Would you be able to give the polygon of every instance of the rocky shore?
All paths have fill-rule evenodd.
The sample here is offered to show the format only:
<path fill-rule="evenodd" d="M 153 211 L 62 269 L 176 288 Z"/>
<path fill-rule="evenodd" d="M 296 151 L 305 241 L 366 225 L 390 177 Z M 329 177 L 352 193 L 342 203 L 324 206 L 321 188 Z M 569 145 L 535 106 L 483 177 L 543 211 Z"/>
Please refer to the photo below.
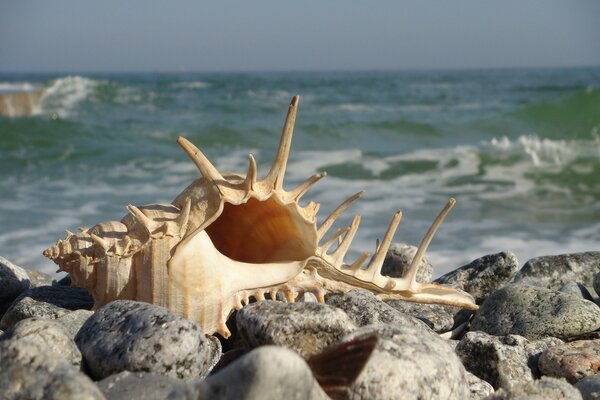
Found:
<path fill-rule="evenodd" d="M 70 287 L 69 277 L 56 281 L 44 274 L 25 270 L 0 257 L 0 398 L 9 399 L 361 399 L 600 399 L 600 254 L 595 252 L 540 257 L 527 261 L 522 267 L 513 253 L 505 252 L 482 257 L 435 280 L 464 290 L 474 297 L 481 308 L 475 312 L 447 306 L 379 300 L 368 291 L 354 290 L 344 295 L 327 295 L 325 304 L 317 303 L 313 295 L 305 295 L 294 303 L 267 300 L 250 304 L 230 317 L 228 325 L 233 334 L 228 340 L 204 334 L 196 324 L 155 305 L 120 299 L 92 312 L 93 301 L 85 289 Z M 390 249 L 383 272 L 399 276 L 412 257 L 410 246 L 398 244 Z M 431 281 L 432 267 L 428 262 L 421 265 L 419 280 Z"/>

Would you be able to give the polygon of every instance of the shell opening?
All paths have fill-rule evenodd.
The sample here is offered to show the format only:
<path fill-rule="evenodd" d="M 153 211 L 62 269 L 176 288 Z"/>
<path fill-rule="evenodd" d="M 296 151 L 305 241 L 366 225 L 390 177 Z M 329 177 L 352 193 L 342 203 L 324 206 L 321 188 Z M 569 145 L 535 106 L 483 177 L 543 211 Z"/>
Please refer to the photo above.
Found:
<path fill-rule="evenodd" d="M 217 250 L 222 254 L 234 260 L 249 263 L 266 263 L 304 260 L 315 254 L 317 243 L 316 230 L 313 223 L 305 220 L 300 216 L 295 203 L 283 205 L 273 196 L 265 200 L 251 198 L 245 203 L 238 205 L 225 203 L 222 213 L 212 224 L 207 227 L 206 231 Z"/>

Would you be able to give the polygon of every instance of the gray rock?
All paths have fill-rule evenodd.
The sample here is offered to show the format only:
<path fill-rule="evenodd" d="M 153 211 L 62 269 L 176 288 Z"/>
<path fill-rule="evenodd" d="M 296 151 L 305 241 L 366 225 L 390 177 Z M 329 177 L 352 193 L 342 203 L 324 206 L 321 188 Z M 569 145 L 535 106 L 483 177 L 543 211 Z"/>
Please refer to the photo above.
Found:
<path fill-rule="evenodd" d="M 600 328 L 600 308 L 591 302 L 572 295 L 553 290 L 522 284 L 513 284 L 494 292 L 481 306 L 471 323 L 470 330 L 474 331 L 478 330 L 500 336 L 511 334 L 517 334 L 532 340 L 549 336 L 557 337 L 565 340 L 585 333 L 592 332 Z"/>
<path fill-rule="evenodd" d="M 594 290 L 599 297 L 600 295 L 600 272 L 595 274 L 593 280 L 592 285 Z"/>
<path fill-rule="evenodd" d="M 385 303 L 404 314 L 411 316 L 425 322 L 431 329 L 438 333 L 446 332 L 450 330 L 456 325 L 455 318 L 462 309 L 458 307 L 434 304 L 426 304 L 410 302 L 398 300 L 387 300 Z"/>
<path fill-rule="evenodd" d="M 31 283 L 30 287 L 35 288 L 45 286 L 50 286 L 56 283 L 56 280 L 51 276 L 42 272 L 30 269 L 26 269 L 27 273 L 30 279 Z"/>
<path fill-rule="evenodd" d="M 99 309 L 84 323 L 74 339 L 81 351 L 86 364 L 94 378 L 101 379 L 124 370 L 150 372 L 181 379 L 203 378 L 217 362 L 221 354 L 220 342 L 216 338 L 205 336 L 196 324 L 184 318 L 173 315 L 167 309 L 147 303 L 120 300 L 112 302 Z"/>
<path fill-rule="evenodd" d="M 22 292 L 28 289 L 30 285 L 30 280 L 25 270 L 2 257 L 0 257 L 0 306 L 4 305 L 13 301 Z"/>
<path fill-rule="evenodd" d="M 205 379 L 177 387 L 169 394 L 168 399 L 175 400 L 202 400 L 206 399 L 243 400 L 259 399 L 264 400 L 325 400 L 329 398 L 323 391 L 315 379 L 309 367 L 303 359 L 295 352 L 282 347 L 272 346 L 264 346 L 254 350 L 243 356 L 217 373 Z"/>
<path fill-rule="evenodd" d="M 407 325 L 426 328 L 426 323 L 416 318 L 399 311 L 393 307 L 378 299 L 369 291 L 362 289 L 354 289 L 343 295 L 333 295 L 327 296 L 326 301 L 327 304 L 338 308 L 344 311 L 357 326 L 363 326 L 380 323 L 391 324 Z"/>
<path fill-rule="evenodd" d="M 182 382 L 174 378 L 147 372 L 134 372 L 124 371 L 97 382 L 98 387 L 109 400 L 133 400 L 137 399 L 152 400 L 164 400 L 173 389 Z"/>
<path fill-rule="evenodd" d="M 80 351 L 65 328 L 61 325 L 52 320 L 36 318 L 28 318 L 21 321 L 10 327 L 3 335 L 0 340 L 17 340 L 27 338 L 40 344 L 44 351 L 54 354 L 55 357 L 61 358 L 66 362 L 80 368 L 82 357 Z"/>
<path fill-rule="evenodd" d="M 593 302 L 594 299 L 588 290 L 585 286 L 579 283 L 573 282 L 568 282 L 559 289 L 560 292 L 575 295 L 583 299 L 588 300 Z"/>
<path fill-rule="evenodd" d="M 553 347 L 543 352 L 540 357 L 538 363 L 541 373 L 547 376 L 558 377 L 562 377 L 572 384 L 587 376 L 597 374 L 600 366 L 600 340 L 580 340 Z"/>
<path fill-rule="evenodd" d="M 384 275 L 395 277 L 403 277 L 406 273 L 419 247 L 401 243 L 393 243 L 390 247 L 385 257 L 381 272 Z M 416 278 L 417 282 L 427 283 L 431 282 L 433 274 L 433 268 L 426 256 L 424 256 L 417 270 Z"/>
<path fill-rule="evenodd" d="M 55 319 L 70 312 L 71 311 L 42 301 L 38 301 L 28 297 L 24 297 L 17 300 L 12 304 L 0 320 L 0 329 L 6 329 L 21 320 L 34 317 L 50 319 Z"/>
<path fill-rule="evenodd" d="M 251 349 L 259 346 L 271 344 L 287 347 L 297 352 L 304 357 L 315 354 L 319 352 L 356 328 L 351 319 L 341 310 L 325 304 L 307 302 L 303 303 L 287 303 L 276 301 L 266 300 L 247 305 L 237 313 L 236 322 L 239 337 L 246 348 Z"/>
<path fill-rule="evenodd" d="M 600 375 L 596 374 L 582 379 L 574 385 L 580 392 L 584 400 L 600 400 Z"/>
<path fill-rule="evenodd" d="M 70 336 L 74 339 L 74 338 L 87 319 L 92 316 L 94 312 L 87 310 L 79 310 L 71 311 L 58 317 L 55 321 L 63 326 L 69 332 Z"/>
<path fill-rule="evenodd" d="M 500 389 L 494 394 L 486 398 L 486 400 L 583 400 L 578 390 L 573 387 L 565 381 L 555 378 L 543 377 L 539 380 L 530 382 L 508 389 Z"/>
<path fill-rule="evenodd" d="M 78 400 L 102 400 L 106 398 L 90 379 L 76 368 L 63 361 L 62 357 L 56 357 L 54 353 L 50 352 L 37 341 L 29 337 L 16 340 L 6 340 L 0 341 L 0 378 L 1 398 L 6 399 L 59 400 L 67 399 Z"/>
<path fill-rule="evenodd" d="M 455 349 L 467 370 L 488 382 L 496 389 L 502 387 L 507 388 L 537 379 L 540 375 L 537 365 L 538 359 L 541 353 L 550 347 L 562 344 L 561 340 L 554 338 L 547 338 L 535 341 L 530 341 L 518 335 L 496 336 L 489 335 L 483 332 L 467 332 Z"/>
<path fill-rule="evenodd" d="M 565 284 L 572 281 L 581 283 L 591 291 L 593 287 L 593 282 L 594 276 L 600 272 L 600 252 L 585 252 L 578 253 L 539 257 L 529 260 L 521 269 L 514 278 L 514 282 L 520 282 L 536 286 L 557 290 Z"/>
<path fill-rule="evenodd" d="M 469 395 L 466 371 L 452 347 L 434 333 L 410 326 L 388 325 L 381 324 L 363 327 L 342 339 L 343 342 L 365 335 L 376 333 L 379 335 L 379 341 L 365 368 L 351 388 L 348 399 L 433 399 L 466 399 Z"/>
<path fill-rule="evenodd" d="M 485 397 L 494 393 L 494 389 L 492 385 L 484 380 L 478 377 L 471 372 L 467 371 L 466 375 L 467 379 L 467 383 L 469 388 L 470 394 L 469 398 L 473 400 L 486 398 Z"/>
<path fill-rule="evenodd" d="M 454 287 L 465 291 L 472 295 L 475 299 L 477 304 L 481 304 L 491 293 L 504 286 L 511 281 L 517 272 L 519 263 L 516 256 L 512 252 L 508 251 L 495 254 L 490 254 L 474 260 L 470 263 L 446 274 L 435 280 L 434 282 Z"/>

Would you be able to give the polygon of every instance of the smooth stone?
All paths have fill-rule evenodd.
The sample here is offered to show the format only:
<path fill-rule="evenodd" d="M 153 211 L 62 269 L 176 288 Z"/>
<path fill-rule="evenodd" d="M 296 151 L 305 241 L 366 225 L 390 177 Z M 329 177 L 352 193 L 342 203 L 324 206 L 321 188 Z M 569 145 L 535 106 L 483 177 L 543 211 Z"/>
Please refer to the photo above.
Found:
<path fill-rule="evenodd" d="M 326 299 L 326 304 L 343 310 L 357 326 L 363 326 L 380 323 L 387 324 L 391 324 L 408 325 L 417 327 L 428 328 L 427 323 L 403 312 L 399 311 L 387 303 L 380 300 L 372 293 L 363 289 L 354 289 L 343 295 L 329 295 Z"/>
<path fill-rule="evenodd" d="M 474 260 L 467 264 L 438 278 L 433 282 L 446 285 L 460 289 L 472 295 L 475 299 L 477 304 L 481 304 L 490 294 L 504 286 L 513 279 L 519 267 L 519 262 L 516 256 L 509 251 L 487 255 Z"/>
<path fill-rule="evenodd" d="M 540 373 L 537 367 L 537 361 L 542 351 L 563 343 L 560 339 L 550 338 L 534 341 L 530 341 L 519 335 L 497 336 L 489 335 L 483 332 L 467 332 L 455 349 L 467 370 L 489 383 L 496 389 L 502 387 L 506 388 L 532 381 L 540 377 Z"/>
<path fill-rule="evenodd" d="M 64 326 L 69 333 L 73 340 L 77 333 L 83 325 L 94 313 L 93 311 L 80 309 L 80 310 L 71 311 L 57 318 L 55 321 L 60 324 Z"/>
<path fill-rule="evenodd" d="M 600 252 L 584 252 L 582 253 L 562 254 L 562 255 L 538 257 L 530 260 L 521 268 L 514 278 L 514 282 L 520 282 L 536 286 L 557 290 L 565 284 L 572 281 L 581 283 L 592 291 L 594 276 L 600 272 Z"/>
<path fill-rule="evenodd" d="M 417 399 L 442 399 L 447 400 L 468 398 L 470 392 L 465 368 L 451 346 L 433 332 L 410 326 L 390 325 L 379 324 L 362 327 L 344 338 L 342 342 L 353 340 L 363 335 L 378 334 L 379 338 L 377 345 L 364 369 L 350 389 L 347 399 L 402 399 L 406 400 Z"/>
<path fill-rule="evenodd" d="M 259 399 L 264 400 L 324 400 L 329 399 L 315 379 L 307 363 L 294 351 L 279 346 L 262 346 L 244 355 L 225 368 L 203 380 L 192 382 L 175 388 L 167 398 L 171 400 L 202 400 L 206 399 L 241 400 Z"/>
<path fill-rule="evenodd" d="M 157 374 L 146 372 L 134 372 L 124 371 L 106 378 L 96 383 L 98 387 L 109 400 L 130 400 L 134 399 L 155 400 L 164 400 L 173 389 L 182 382 L 177 379 Z"/>
<path fill-rule="evenodd" d="M 562 377 L 572 384 L 573 384 L 585 377 L 599 373 L 600 367 L 600 340 L 578 340 L 548 349 L 542 353 L 539 359 L 539 368 L 542 374 L 558 378 Z"/>
<path fill-rule="evenodd" d="M 237 312 L 236 323 L 239 338 L 247 349 L 251 349 L 264 345 L 276 345 L 290 348 L 305 357 L 318 353 L 331 344 L 335 343 L 344 336 L 357 328 L 351 319 L 341 310 L 325 304 L 307 302 L 299 303 L 288 303 L 268 300 L 251 303 Z"/>
<path fill-rule="evenodd" d="M 63 361 L 63 357 L 58 357 L 52 352 L 48 352 L 46 348 L 37 341 L 29 337 L 16 340 L 4 340 L 0 342 L 0 388 L 2 388 L 0 395 L 3 399 L 54 400 L 105 400 L 104 395 L 90 379 L 75 367 Z"/>
<path fill-rule="evenodd" d="M 467 398 L 474 400 L 478 399 L 482 399 L 494 393 L 494 389 L 492 385 L 486 381 L 480 378 L 467 370 L 466 375 L 468 387 L 471 395 Z"/>
<path fill-rule="evenodd" d="M 62 286 L 71 286 L 72 283 L 70 275 L 67 274 L 67 275 L 58 281 L 57 281 L 55 285 Z"/>
<path fill-rule="evenodd" d="M 38 317 L 38 318 L 55 319 L 70 312 L 70 310 L 41 301 L 35 300 L 29 297 L 24 297 L 13 303 L 0 320 L 0 328 L 5 329 L 24 319 Z"/>
<path fill-rule="evenodd" d="M 590 376 L 586 377 L 577 382 L 574 386 L 579 390 L 584 400 L 600 400 L 600 374 Z"/>
<path fill-rule="evenodd" d="M 395 243 L 390 246 L 383 263 L 381 274 L 392 277 L 404 277 L 407 272 L 414 257 L 419 247 L 402 243 Z M 416 282 L 427 283 L 431 282 L 433 275 L 433 268 L 427 257 L 425 255 L 417 269 Z"/>
<path fill-rule="evenodd" d="M 522 284 L 512 284 L 494 292 L 480 307 L 471 323 L 470 331 L 482 331 L 499 336 L 514 334 L 520 335 L 532 340 L 549 336 L 556 337 L 565 340 L 583 334 L 594 331 L 600 328 L 600 309 L 596 304 L 572 295 L 553 290 Z"/>
<path fill-rule="evenodd" d="M 434 331 L 438 333 L 441 333 L 449 331 L 457 324 L 455 318 L 462 309 L 457 307 L 435 304 L 426 304 L 410 302 L 399 300 L 387 300 L 385 303 L 400 312 L 418 319 L 424 322 Z"/>
<path fill-rule="evenodd" d="M 582 400 L 580 392 L 575 388 L 565 381 L 559 379 L 547 377 L 543 377 L 540 379 L 507 389 L 500 389 L 494 394 L 486 398 L 486 400 Z"/>
<path fill-rule="evenodd" d="M 69 333 L 62 325 L 52 320 L 37 318 L 29 318 L 20 321 L 8 329 L 0 338 L 0 340 L 17 340 L 27 338 L 40 344 L 45 351 L 53 353 L 57 357 L 62 358 L 66 362 L 77 367 L 81 366 L 82 357 L 80 352 Z"/>
<path fill-rule="evenodd" d="M 0 256 L 0 306 L 11 302 L 18 297 L 21 293 L 29 288 L 30 284 L 29 277 L 24 269 L 14 264 L 8 260 Z"/>
<path fill-rule="evenodd" d="M 97 380 L 125 370 L 155 373 L 180 379 L 200 378 L 206 376 L 221 356 L 221 346 L 217 338 L 205 336 L 197 325 L 188 319 L 176 316 L 166 309 L 152 304 L 123 300 L 112 302 L 97 310 L 84 324 L 76 335 L 75 340 L 82 353 L 85 362 L 92 376 Z"/>
<path fill-rule="evenodd" d="M 27 273 L 31 281 L 30 288 L 34 288 L 46 286 L 50 286 L 56 283 L 56 280 L 51 276 L 42 272 L 30 269 L 26 269 Z"/>
<path fill-rule="evenodd" d="M 593 280 L 592 285 L 595 292 L 599 297 L 600 295 L 600 272 L 595 274 Z"/>
<path fill-rule="evenodd" d="M 593 302 L 594 298 L 585 286 L 579 283 L 575 282 L 568 282 L 559 289 L 560 292 L 575 295 L 582 298 Z"/>

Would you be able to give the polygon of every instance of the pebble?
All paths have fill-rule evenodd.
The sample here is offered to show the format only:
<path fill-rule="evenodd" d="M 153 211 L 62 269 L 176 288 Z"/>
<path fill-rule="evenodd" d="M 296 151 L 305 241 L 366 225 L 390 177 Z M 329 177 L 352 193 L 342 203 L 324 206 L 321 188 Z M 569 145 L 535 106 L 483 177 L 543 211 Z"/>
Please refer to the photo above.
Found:
<path fill-rule="evenodd" d="M 584 400 L 600 400 L 600 374 L 584 377 L 574 385 L 580 392 Z"/>
<path fill-rule="evenodd" d="M 463 310 L 462 308 L 444 305 L 432 304 L 426 304 L 397 300 L 386 300 L 385 303 L 400 312 L 418 319 L 422 321 L 435 332 L 440 333 L 449 331 L 458 324 L 456 323 L 455 318 L 459 312 Z"/>
<path fill-rule="evenodd" d="M 164 308 L 146 303 L 124 300 L 118 300 L 110 303 L 99 309 L 83 325 L 76 336 L 75 341 L 80 349 L 86 364 L 95 379 L 101 379 L 125 370 L 135 372 L 139 371 L 155 373 L 180 379 L 200 378 L 206 376 L 221 356 L 220 342 L 216 338 L 205 336 L 197 325 L 189 320 L 174 315 Z"/>
<path fill-rule="evenodd" d="M 0 341 L 0 378 L 1 398 L 6 399 L 52 400 L 105 400 L 104 396 L 98 388 L 87 376 L 71 365 L 63 361 L 62 357 L 56 357 L 54 353 L 49 351 L 39 342 L 29 337 L 16 340 L 6 340 Z"/>
<path fill-rule="evenodd" d="M 579 340 L 551 348 L 543 352 L 539 359 L 539 368 L 542 374 L 554 377 L 563 377 L 573 384 L 585 377 L 599 373 L 600 367 L 600 340 Z"/>
<path fill-rule="evenodd" d="M 24 319 L 36 317 L 50 319 L 55 319 L 70 312 L 70 310 L 41 301 L 35 300 L 29 297 L 23 297 L 13 303 L 0 320 L 0 328 L 5 329 Z"/>
<path fill-rule="evenodd" d="M 564 343 L 560 340 L 553 337 L 535 341 L 530 341 L 519 335 L 497 336 L 489 335 L 483 332 L 467 332 L 455 349 L 467 370 L 488 382 L 496 389 L 501 388 L 506 388 L 532 381 L 541 375 L 537 367 L 537 361 L 543 350 Z"/>
<path fill-rule="evenodd" d="M 575 282 L 568 282 L 559 289 L 560 292 L 575 295 L 583 299 L 588 300 L 593 302 L 594 298 L 585 286 L 579 283 Z"/>
<path fill-rule="evenodd" d="M 473 400 L 478 399 L 483 399 L 488 396 L 494 393 L 494 389 L 492 385 L 486 381 L 480 378 L 467 370 L 466 375 L 467 383 L 469 390 L 470 394 L 469 398 Z"/>
<path fill-rule="evenodd" d="M 585 252 L 581 253 L 576 253 L 551 256 L 546 256 L 534 258 L 528 261 L 515 276 L 514 281 L 557 290 L 565 284 L 572 281 L 581 283 L 589 289 L 587 290 L 592 290 L 594 276 L 600 272 L 600 252 Z"/>
<path fill-rule="evenodd" d="M 249 400 L 253 399 L 270 400 L 325 400 L 329 398 L 321 388 L 313 375 L 311 370 L 303 358 L 293 351 L 283 347 L 266 345 L 258 348 L 244 355 L 217 373 L 203 380 L 192 382 L 175 388 L 166 399 L 173 400 L 205 400 L 212 399 L 235 400 Z"/>
<path fill-rule="evenodd" d="M 380 323 L 391 324 L 408 325 L 418 327 L 427 328 L 428 324 L 419 319 L 400 311 L 394 307 L 380 300 L 371 292 L 363 289 L 354 289 L 343 295 L 329 295 L 326 299 L 326 304 L 343 310 L 357 326 L 363 326 Z"/>
<path fill-rule="evenodd" d="M 393 243 L 390 247 L 385 257 L 381 272 L 382 275 L 394 277 L 404 277 L 418 249 L 418 247 L 402 243 Z M 417 269 L 416 282 L 428 283 L 431 282 L 433 275 L 433 268 L 427 257 L 425 255 Z"/>
<path fill-rule="evenodd" d="M 30 280 L 25 270 L 2 257 L 0 257 L 0 306 L 5 305 L 11 302 L 20 295 L 19 294 L 28 289 L 30 285 Z"/>
<path fill-rule="evenodd" d="M 310 302 L 290 303 L 268 300 L 248 304 L 236 314 L 236 324 L 239 338 L 247 349 L 252 349 L 259 346 L 272 344 L 289 348 L 297 352 L 304 357 L 318 353 L 331 344 L 335 343 L 344 336 L 357 328 L 352 320 L 341 310 L 330 305 Z"/>
<path fill-rule="evenodd" d="M 153 373 L 145 372 L 134 372 L 124 371 L 105 378 L 97 383 L 98 387 L 109 400 L 130 400 L 134 399 L 155 400 L 164 400 L 171 391 L 182 382 L 177 379 Z"/>
<path fill-rule="evenodd" d="M 592 285 L 595 292 L 599 297 L 600 295 L 600 272 L 596 274 L 595 273 L 593 280 Z"/>
<path fill-rule="evenodd" d="M 71 336 L 63 326 L 52 320 L 37 318 L 29 318 L 21 321 L 10 327 L 0 338 L 0 340 L 17 340 L 27 338 L 38 343 L 48 352 L 53 353 L 55 357 L 61 358 L 66 362 L 76 367 L 80 367 L 82 359 L 81 353 L 74 342 Z"/>
<path fill-rule="evenodd" d="M 578 390 L 563 380 L 549 377 L 543 377 L 540 379 L 507 389 L 500 389 L 494 394 L 486 398 L 486 400 L 582 400 L 582 396 Z"/>
<path fill-rule="evenodd" d="M 511 281 L 517 272 L 519 266 L 519 262 L 516 256 L 512 252 L 508 251 L 499 253 L 487 255 L 474 260 L 468 264 L 446 274 L 435 280 L 434 282 L 454 287 L 463 290 L 472 295 L 475 299 L 477 304 L 481 304 L 491 293 L 504 286 Z"/>
<path fill-rule="evenodd" d="M 512 284 L 494 292 L 481 306 L 471 323 L 470 330 L 475 331 L 479 330 L 494 335 L 502 336 L 510 334 L 517 334 L 532 340 L 549 336 L 556 337 L 565 340 L 583 334 L 595 331 L 600 328 L 600 308 L 591 302 L 572 295 L 553 290 L 522 284 Z"/>
<path fill-rule="evenodd" d="M 348 399 L 402 399 L 406 400 L 417 399 L 443 399 L 447 400 L 468 398 L 470 392 L 465 368 L 451 346 L 434 333 L 410 326 L 388 325 L 379 324 L 363 327 L 342 339 L 343 342 L 374 333 L 379 334 L 379 341 L 365 368 L 351 388 Z"/>
<path fill-rule="evenodd" d="M 57 318 L 58 319 L 54 320 L 64 326 L 69 333 L 74 340 L 74 338 L 87 319 L 92 316 L 94 312 L 87 310 L 82 309 L 69 312 Z"/>

